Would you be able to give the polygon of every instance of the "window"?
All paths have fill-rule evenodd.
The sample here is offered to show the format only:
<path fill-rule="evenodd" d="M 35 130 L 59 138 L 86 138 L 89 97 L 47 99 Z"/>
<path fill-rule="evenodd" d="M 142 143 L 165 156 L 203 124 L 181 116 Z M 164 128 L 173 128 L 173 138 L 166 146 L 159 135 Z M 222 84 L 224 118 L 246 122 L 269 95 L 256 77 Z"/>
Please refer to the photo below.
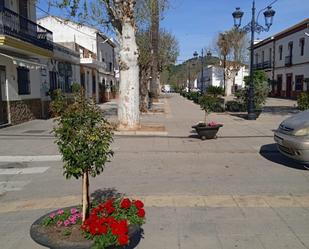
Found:
<path fill-rule="evenodd" d="M 299 76 L 295 76 L 295 91 L 303 91 L 303 82 L 304 76 L 302 75 L 297 75 Z"/>
<path fill-rule="evenodd" d="M 72 69 L 72 65 L 68 63 L 63 62 L 59 62 L 58 65 L 58 73 L 59 71 L 58 78 L 59 88 L 61 88 L 63 92 L 68 93 L 69 93 L 71 92 L 72 78 L 73 73 Z"/>
<path fill-rule="evenodd" d="M 272 59 L 272 48 L 269 48 L 269 61 L 271 65 Z"/>
<path fill-rule="evenodd" d="M 303 56 L 304 54 L 305 39 L 303 38 L 301 38 L 300 41 L 300 55 Z"/>
<path fill-rule="evenodd" d="M 289 57 L 290 55 L 292 58 L 293 52 L 293 42 L 289 42 L 288 47 L 289 52 L 288 50 L 289 53 Z"/>
<path fill-rule="evenodd" d="M 57 73 L 52 71 L 50 71 L 49 74 L 50 87 L 50 91 L 52 92 L 57 89 L 58 89 L 57 78 Z"/>
<path fill-rule="evenodd" d="M 0 9 L 4 7 L 4 0 L 0 0 Z"/>
<path fill-rule="evenodd" d="M 265 59 L 265 53 L 266 52 L 262 51 L 262 63 L 264 63 Z"/>
<path fill-rule="evenodd" d="M 18 88 L 18 94 L 22 95 L 26 95 L 30 94 L 30 80 L 29 69 L 28 69 L 24 67 L 18 67 L 17 70 Z"/>
<path fill-rule="evenodd" d="M 111 62 L 109 64 L 109 72 L 112 72 L 113 66 Z"/>
<path fill-rule="evenodd" d="M 279 47 L 279 60 L 282 60 L 283 47 L 281 44 Z"/>

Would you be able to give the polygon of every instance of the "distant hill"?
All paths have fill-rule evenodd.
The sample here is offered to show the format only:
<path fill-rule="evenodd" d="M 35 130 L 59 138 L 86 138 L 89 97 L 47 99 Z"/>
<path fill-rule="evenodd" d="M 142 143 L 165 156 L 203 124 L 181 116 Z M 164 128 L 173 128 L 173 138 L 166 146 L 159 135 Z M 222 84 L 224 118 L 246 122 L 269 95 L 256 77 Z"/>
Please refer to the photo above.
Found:
<path fill-rule="evenodd" d="M 192 83 L 196 78 L 198 74 L 201 70 L 201 58 L 199 57 L 198 59 L 192 58 L 178 65 L 170 65 L 167 69 L 162 72 L 161 77 L 161 84 L 165 84 L 176 85 L 179 87 L 184 86 L 189 78 L 190 75 L 190 79 Z M 204 62 L 204 67 L 208 65 L 216 65 L 220 63 L 220 61 L 218 57 L 210 56 L 212 57 L 206 57 L 206 56 L 203 58 Z"/>

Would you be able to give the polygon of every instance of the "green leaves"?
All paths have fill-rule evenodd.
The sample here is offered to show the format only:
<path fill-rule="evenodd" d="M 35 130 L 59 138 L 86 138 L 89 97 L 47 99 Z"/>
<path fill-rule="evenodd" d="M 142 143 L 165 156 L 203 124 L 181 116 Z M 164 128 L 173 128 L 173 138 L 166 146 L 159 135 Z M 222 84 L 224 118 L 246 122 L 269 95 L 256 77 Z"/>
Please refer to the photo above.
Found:
<path fill-rule="evenodd" d="M 217 106 L 220 105 L 218 98 L 215 97 L 211 95 L 204 95 L 199 98 L 199 102 L 201 109 L 205 111 L 207 113 L 211 113 L 209 112 L 215 111 Z"/>
<path fill-rule="evenodd" d="M 303 111 L 309 109 L 309 92 L 304 93 L 306 92 L 302 93 L 301 93 L 297 100 L 298 106 L 299 109 Z"/>
<path fill-rule="evenodd" d="M 68 105 L 65 99 L 60 95 L 60 97 L 55 99 L 52 105 L 57 106 L 60 115 L 56 120 L 57 124 L 53 131 L 56 137 L 56 143 L 63 158 L 64 163 L 64 174 L 67 179 L 73 177 L 77 179 L 82 176 L 84 172 L 88 172 L 93 177 L 103 172 L 105 164 L 110 161 L 111 157 L 113 156 L 113 152 L 110 147 L 113 140 L 113 134 L 111 125 L 109 124 L 93 101 L 86 99 L 83 89 L 75 93 L 73 103 Z"/>
<path fill-rule="evenodd" d="M 268 96 L 270 90 L 269 88 L 268 79 L 266 73 L 263 71 L 255 71 L 253 76 L 254 88 L 254 98 L 255 108 L 260 110 L 265 103 Z M 244 78 L 244 80 L 246 85 L 247 86 L 235 95 L 240 99 L 242 103 L 246 106 L 248 105 L 248 92 L 250 81 L 250 77 L 248 76 Z"/>

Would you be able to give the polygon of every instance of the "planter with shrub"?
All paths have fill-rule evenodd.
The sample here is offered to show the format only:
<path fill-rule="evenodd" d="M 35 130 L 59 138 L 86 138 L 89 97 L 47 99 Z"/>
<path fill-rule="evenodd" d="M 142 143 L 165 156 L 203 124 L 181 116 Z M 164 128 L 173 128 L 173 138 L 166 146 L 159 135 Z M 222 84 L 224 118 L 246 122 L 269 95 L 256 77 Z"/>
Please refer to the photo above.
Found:
<path fill-rule="evenodd" d="M 71 208 L 63 208 L 45 215 L 39 219 L 31 226 L 30 233 L 32 237 L 36 242 L 53 249 L 87 249 L 92 248 L 96 249 L 115 248 L 126 245 L 130 243 L 130 236 L 136 234 L 136 229 L 129 228 L 143 225 L 145 213 L 142 201 L 125 199 L 111 199 L 96 203 L 97 202 L 90 203 L 89 188 L 89 176 L 95 177 L 103 172 L 106 163 L 110 161 L 113 155 L 111 148 L 111 144 L 113 140 L 113 134 L 112 127 L 102 115 L 101 111 L 92 100 L 86 99 L 83 89 L 75 92 L 72 103 L 68 103 L 59 91 L 51 105 L 53 113 L 57 116 L 56 120 L 56 125 L 53 131 L 56 137 L 56 141 L 64 163 L 63 169 L 66 178 L 82 178 L 82 205 Z"/>

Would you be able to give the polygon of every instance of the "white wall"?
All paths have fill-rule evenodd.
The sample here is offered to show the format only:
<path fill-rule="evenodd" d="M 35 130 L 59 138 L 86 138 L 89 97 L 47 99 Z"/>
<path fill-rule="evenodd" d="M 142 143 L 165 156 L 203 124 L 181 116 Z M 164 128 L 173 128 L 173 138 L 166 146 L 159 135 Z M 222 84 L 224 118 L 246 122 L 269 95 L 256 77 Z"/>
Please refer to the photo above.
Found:
<path fill-rule="evenodd" d="M 63 20 L 49 16 L 45 18 L 38 20 L 38 24 L 48 29 L 53 32 L 53 40 L 58 43 L 65 42 L 75 42 L 83 47 L 96 54 L 97 54 L 96 31 L 97 30 L 84 26 L 80 26 L 76 24 L 68 21 L 65 25 Z M 61 32 L 58 31 L 61 30 Z"/>
<path fill-rule="evenodd" d="M 6 70 L 6 76 L 8 84 L 8 88 L 9 98 L 10 101 L 14 101 L 28 99 L 37 99 L 41 98 L 41 74 L 40 70 L 31 69 L 29 73 L 30 75 L 30 94 L 28 95 L 19 95 L 18 92 L 17 69 L 16 65 L 13 64 L 12 60 L 6 57 L 0 55 L 0 59 L 2 67 L 3 66 L 5 66 Z M 3 96 L 2 97 L 6 99 L 6 98 L 7 97 Z"/>
<path fill-rule="evenodd" d="M 293 64 L 304 63 L 308 63 L 309 61 L 309 37 L 305 35 L 306 30 L 308 33 L 308 29 L 305 29 L 298 32 L 294 33 L 279 40 L 276 40 L 276 61 L 275 66 L 278 67 L 285 67 L 285 56 L 289 56 L 289 52 L 288 47 L 289 42 L 293 42 L 293 58 L 292 62 Z M 302 57 L 300 54 L 300 46 L 299 42 L 301 38 L 305 38 L 305 49 L 304 54 Z M 283 51 L 282 60 L 279 60 L 279 46 L 282 45 L 283 49 Z"/>

